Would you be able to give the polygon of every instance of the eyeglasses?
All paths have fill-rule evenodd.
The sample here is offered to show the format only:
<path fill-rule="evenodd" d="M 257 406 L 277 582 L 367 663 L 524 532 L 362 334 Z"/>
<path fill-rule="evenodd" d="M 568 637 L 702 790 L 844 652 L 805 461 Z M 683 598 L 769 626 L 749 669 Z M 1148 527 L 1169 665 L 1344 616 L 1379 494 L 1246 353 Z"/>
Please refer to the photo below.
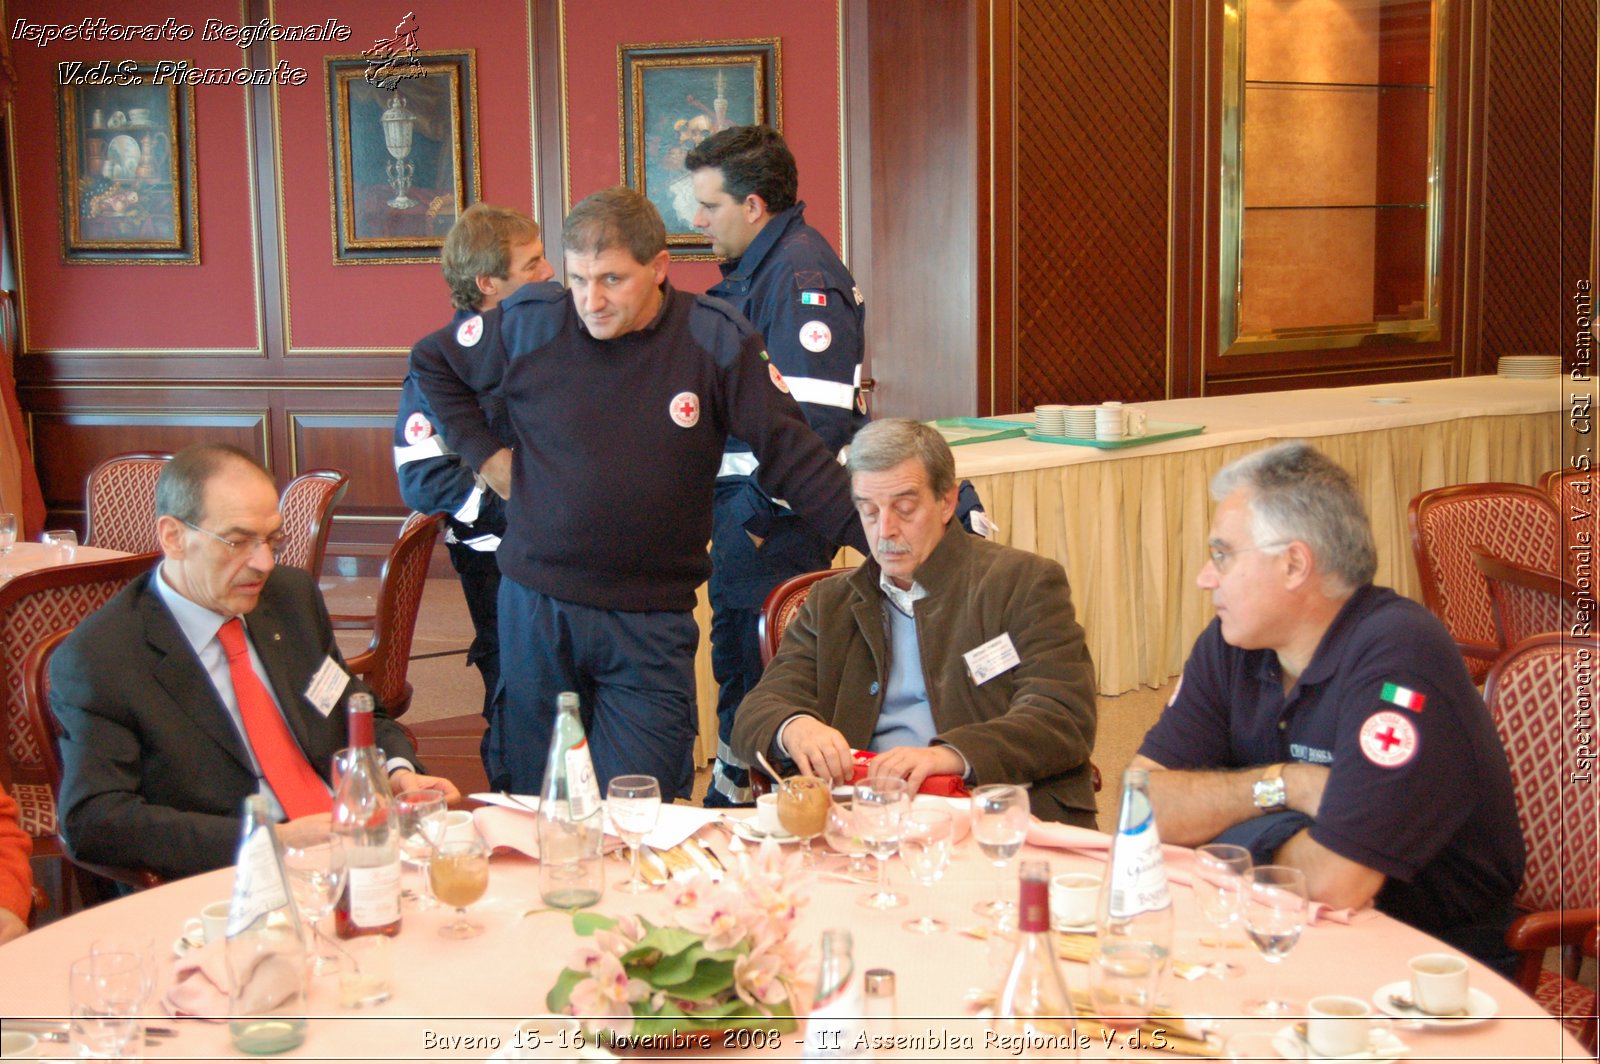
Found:
<path fill-rule="evenodd" d="M 188 521 L 183 521 L 187 527 L 210 537 L 223 544 L 234 557 L 252 557 L 264 544 L 275 561 L 285 547 L 286 537 L 280 531 L 268 537 L 250 536 L 236 540 L 227 538 Z"/>
<path fill-rule="evenodd" d="M 1225 571 L 1229 566 L 1231 560 L 1235 555 L 1255 551 L 1270 551 L 1287 546 L 1289 541 L 1276 541 L 1268 543 L 1225 550 L 1214 547 L 1208 548 L 1208 555 L 1211 563 L 1220 572 Z"/>

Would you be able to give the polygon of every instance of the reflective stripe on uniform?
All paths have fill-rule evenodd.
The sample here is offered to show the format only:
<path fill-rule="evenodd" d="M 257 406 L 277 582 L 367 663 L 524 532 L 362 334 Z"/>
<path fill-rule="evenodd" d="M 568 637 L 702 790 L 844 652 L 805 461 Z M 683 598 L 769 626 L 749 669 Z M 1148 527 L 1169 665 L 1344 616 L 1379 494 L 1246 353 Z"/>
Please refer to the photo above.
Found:
<path fill-rule="evenodd" d="M 855 402 L 855 387 L 851 384 L 816 378 L 785 376 L 784 380 L 788 385 L 792 396 L 797 402 L 852 410 Z"/>
<path fill-rule="evenodd" d="M 760 463 L 753 453 L 746 450 L 738 452 L 724 452 L 720 468 L 718 472 L 718 477 L 735 476 L 752 476 Z"/>
<path fill-rule="evenodd" d="M 452 454 L 445 445 L 442 437 L 437 434 L 415 444 L 394 447 L 394 460 L 396 468 L 415 461 Z"/>
<path fill-rule="evenodd" d="M 475 485 L 463 504 L 451 516 L 456 520 L 466 525 L 471 525 L 477 521 L 483 496 L 483 490 L 481 486 Z"/>
<path fill-rule="evenodd" d="M 482 535 L 458 541 L 476 551 L 483 552 L 491 552 L 497 549 L 502 538 L 489 532 Z"/>

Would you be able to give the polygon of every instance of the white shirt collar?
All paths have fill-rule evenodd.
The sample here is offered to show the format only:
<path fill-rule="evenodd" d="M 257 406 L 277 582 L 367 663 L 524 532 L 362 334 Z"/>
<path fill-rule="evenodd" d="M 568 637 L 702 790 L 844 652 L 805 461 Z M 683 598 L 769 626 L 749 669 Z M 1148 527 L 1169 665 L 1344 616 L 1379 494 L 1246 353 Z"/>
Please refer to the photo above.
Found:
<path fill-rule="evenodd" d="M 158 594 L 174 618 L 185 637 L 197 654 L 214 640 L 220 627 L 231 619 L 196 603 L 181 594 L 166 581 L 163 572 L 164 562 L 157 565 L 153 582 Z"/>
<path fill-rule="evenodd" d="M 914 579 L 909 590 L 899 588 L 884 571 L 880 570 L 880 588 L 894 607 L 905 616 L 914 618 L 914 602 L 925 597 L 928 592 Z"/>

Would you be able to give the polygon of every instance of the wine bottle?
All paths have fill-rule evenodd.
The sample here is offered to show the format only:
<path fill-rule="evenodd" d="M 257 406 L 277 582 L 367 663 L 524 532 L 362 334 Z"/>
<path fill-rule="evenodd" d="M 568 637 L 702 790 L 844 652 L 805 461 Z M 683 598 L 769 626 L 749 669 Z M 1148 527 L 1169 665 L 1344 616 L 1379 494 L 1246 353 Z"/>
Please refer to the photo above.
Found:
<path fill-rule="evenodd" d="M 856 976 L 853 958 L 853 941 L 850 931 L 840 928 L 830 928 L 823 931 L 816 997 L 807 1023 L 803 1054 L 803 1059 L 857 1059 L 871 1056 L 861 1047 L 865 1006 L 862 981 Z"/>
<path fill-rule="evenodd" d="M 262 795 L 246 798 L 225 947 L 225 962 L 229 975 L 230 1034 L 237 1049 L 250 1054 L 281 1053 L 303 1043 L 307 1027 L 305 949 L 299 916 L 289 886 L 281 849 Z"/>
<path fill-rule="evenodd" d="M 1029 1055 L 1076 1058 L 1075 1016 L 1069 991 L 1059 967 L 1049 919 L 1049 863 L 1042 861 L 1023 861 L 1020 874 L 1017 947 L 998 999 L 993 1026 L 998 1035 L 1025 1039 L 1021 1044 Z"/>
<path fill-rule="evenodd" d="M 1170 952 L 1174 925 L 1173 908 L 1160 839 L 1150 802 L 1148 771 L 1131 767 L 1125 772 L 1117 833 L 1113 840 L 1108 869 L 1099 900 L 1095 951 L 1091 961 L 1090 989 L 1098 1011 L 1112 1025 L 1133 1026 L 1148 1015 L 1148 1008 L 1159 995 Z"/>
<path fill-rule="evenodd" d="M 336 756 L 336 763 L 342 770 L 333 802 L 332 830 L 342 836 L 347 862 L 346 884 L 334 911 L 336 935 L 346 939 L 369 934 L 397 935 L 401 925 L 400 901 L 401 871 L 397 824 L 382 755 L 374 743 L 374 699 L 364 692 L 351 695 L 347 709 L 351 747 Z"/>
<path fill-rule="evenodd" d="M 584 729 L 579 714 L 578 696 L 571 691 L 558 694 L 556 715 L 541 792 L 538 823 L 540 893 L 543 901 L 551 907 L 575 909 L 595 904 L 603 892 L 604 876 L 601 860 L 603 837 L 603 809 Z"/>

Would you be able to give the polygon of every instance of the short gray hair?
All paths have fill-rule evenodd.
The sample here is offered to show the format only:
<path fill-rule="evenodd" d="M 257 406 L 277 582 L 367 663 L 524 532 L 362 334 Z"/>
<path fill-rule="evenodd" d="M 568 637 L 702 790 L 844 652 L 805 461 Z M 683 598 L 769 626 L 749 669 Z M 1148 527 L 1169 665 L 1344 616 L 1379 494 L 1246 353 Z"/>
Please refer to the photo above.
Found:
<path fill-rule="evenodd" d="M 1256 544 L 1297 540 L 1309 545 L 1321 569 L 1338 580 L 1347 593 L 1372 582 L 1376 571 L 1376 549 L 1368 515 L 1350 472 L 1304 441 L 1288 441 L 1245 456 L 1220 470 L 1209 485 L 1213 500 L 1220 502 L 1240 489 L 1245 489 Z"/>
<path fill-rule="evenodd" d="M 186 447 L 165 464 L 158 478 L 155 495 L 156 517 L 170 516 L 187 523 L 198 523 L 204 516 L 204 492 L 206 483 L 223 470 L 238 462 L 254 469 L 270 482 L 274 479 L 254 456 L 233 445 L 221 443 L 203 443 Z"/>
<path fill-rule="evenodd" d="M 936 429 L 917 421 L 898 418 L 888 418 L 871 422 L 856 433 L 850 445 L 846 468 L 849 474 L 885 471 L 913 457 L 921 462 L 927 474 L 930 487 L 936 497 L 942 497 L 956 485 L 954 457 L 949 445 Z"/>

